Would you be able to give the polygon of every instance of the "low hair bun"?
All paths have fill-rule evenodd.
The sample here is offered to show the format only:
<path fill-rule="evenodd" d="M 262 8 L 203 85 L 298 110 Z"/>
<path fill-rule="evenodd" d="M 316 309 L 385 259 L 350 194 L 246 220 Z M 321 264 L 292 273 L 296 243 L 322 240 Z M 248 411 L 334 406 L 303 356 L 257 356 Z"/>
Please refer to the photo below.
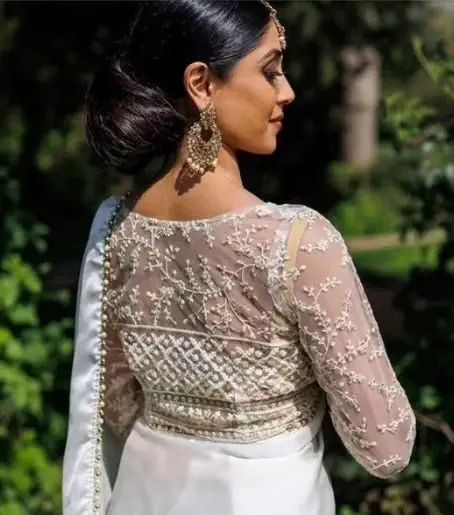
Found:
<path fill-rule="evenodd" d="M 86 134 L 89 146 L 102 165 L 130 175 L 139 173 L 155 158 L 176 153 L 183 142 L 189 119 L 192 114 L 184 78 L 185 69 L 193 62 L 204 62 L 217 80 L 227 83 L 239 62 L 259 46 L 270 23 L 270 11 L 261 0 L 249 1 L 227 0 L 155 0 L 128 2 L 134 5 L 134 14 L 123 34 L 106 54 L 106 62 L 95 76 L 88 91 L 87 104 Z M 150 169 L 149 179 L 155 172 Z"/>
<path fill-rule="evenodd" d="M 86 137 L 91 150 L 106 166 L 124 174 L 133 175 L 141 171 L 153 157 L 164 155 L 175 150 L 184 133 L 185 123 L 184 116 L 176 111 L 171 102 L 159 88 L 139 82 L 123 69 L 120 62 L 116 61 L 102 68 L 95 76 L 89 88 L 87 97 Z"/>

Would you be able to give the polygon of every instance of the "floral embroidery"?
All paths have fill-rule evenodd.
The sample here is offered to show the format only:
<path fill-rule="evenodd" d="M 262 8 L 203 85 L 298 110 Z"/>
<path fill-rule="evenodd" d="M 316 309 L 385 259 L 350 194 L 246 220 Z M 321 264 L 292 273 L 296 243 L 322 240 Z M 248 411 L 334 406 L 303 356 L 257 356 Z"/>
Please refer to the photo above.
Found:
<path fill-rule="evenodd" d="M 415 435 L 415 416 L 389 362 L 373 313 L 344 242 L 341 236 L 328 221 L 321 217 L 302 237 L 295 265 L 298 272 L 294 275 L 291 296 L 291 304 L 298 317 L 302 345 L 310 358 L 318 383 L 326 392 L 333 424 L 350 452 L 370 472 L 381 477 L 387 477 L 406 467 L 410 457 Z"/>
<path fill-rule="evenodd" d="M 326 394 L 334 425 L 350 451 L 366 469 L 380 476 L 387 476 L 404 467 L 409 458 L 414 438 L 414 416 L 408 401 L 391 368 L 370 307 L 341 236 L 321 215 L 306 207 L 265 205 L 204 221 L 184 222 L 161 222 L 124 210 L 120 214 L 111 236 L 112 259 L 107 297 L 110 336 L 106 358 L 106 417 L 118 433 L 125 433 L 139 413 L 151 428 L 224 440 L 246 442 L 255 441 L 308 425 L 322 408 Z M 288 248 L 289 235 L 297 220 L 305 222 L 294 259 Z"/>

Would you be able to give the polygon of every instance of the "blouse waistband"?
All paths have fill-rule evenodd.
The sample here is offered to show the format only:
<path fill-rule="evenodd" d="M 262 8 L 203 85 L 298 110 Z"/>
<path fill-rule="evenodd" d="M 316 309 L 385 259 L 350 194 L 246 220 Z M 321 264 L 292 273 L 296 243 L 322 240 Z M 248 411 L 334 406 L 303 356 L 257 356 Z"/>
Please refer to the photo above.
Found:
<path fill-rule="evenodd" d="M 203 452 L 220 454 L 245 458 L 256 458 L 265 457 L 269 458 L 287 456 L 299 451 L 317 437 L 320 431 L 325 409 L 322 405 L 311 423 L 307 426 L 280 434 L 260 441 L 247 443 L 217 441 L 176 433 L 165 432 L 152 429 L 147 425 L 143 418 L 139 418 L 136 422 L 133 431 L 146 440 L 156 445 L 172 446 L 177 450 L 178 446 L 182 451 L 189 450 Z"/>

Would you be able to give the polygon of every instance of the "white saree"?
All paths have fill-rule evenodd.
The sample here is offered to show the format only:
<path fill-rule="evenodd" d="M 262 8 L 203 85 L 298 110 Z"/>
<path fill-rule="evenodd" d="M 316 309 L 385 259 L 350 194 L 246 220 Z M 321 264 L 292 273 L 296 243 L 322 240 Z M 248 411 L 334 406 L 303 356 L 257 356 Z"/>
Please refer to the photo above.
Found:
<path fill-rule="evenodd" d="M 72 369 L 69 424 L 63 475 L 63 515 L 251 515 L 335 515 L 335 506 L 331 484 L 323 464 L 323 439 L 320 428 L 327 400 L 334 426 L 352 455 L 372 474 L 389 478 L 408 464 L 414 439 L 414 415 L 388 361 L 368 303 L 339 236 L 321 216 L 306 208 L 267 204 L 259 208 L 198 222 L 159 222 L 122 209 L 117 224 L 108 224 L 118 213 L 118 199 L 112 198 L 102 204 L 93 222 L 83 261 L 78 292 L 74 362 Z M 106 339 L 106 320 L 120 342 L 121 352 L 114 354 L 102 346 Z M 120 375 L 126 367 L 129 374 L 112 389 L 106 374 Z M 139 384 L 143 403 L 136 403 L 130 392 Z M 115 259 L 107 264 L 106 240 Z M 253 304 L 239 308 L 249 298 Z M 230 273 L 239 264 L 239 275 Z M 236 277 L 241 288 L 234 290 Z"/>

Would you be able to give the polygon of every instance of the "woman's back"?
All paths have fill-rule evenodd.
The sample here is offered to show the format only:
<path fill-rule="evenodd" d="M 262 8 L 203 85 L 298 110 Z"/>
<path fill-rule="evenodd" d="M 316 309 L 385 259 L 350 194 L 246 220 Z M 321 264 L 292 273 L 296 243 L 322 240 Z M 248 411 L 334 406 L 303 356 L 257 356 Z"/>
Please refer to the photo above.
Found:
<path fill-rule="evenodd" d="M 306 207 L 265 204 L 206 220 L 177 222 L 155 220 L 130 211 L 125 202 L 111 225 L 105 223 L 113 204 L 109 199 L 95 219 L 85 259 L 79 300 L 78 339 L 73 376 L 72 410 L 82 425 L 73 424 L 65 459 L 65 488 L 87 487 L 74 472 L 85 455 L 92 456 L 86 435 L 104 432 L 104 447 L 95 439 L 95 475 L 102 474 L 102 451 L 113 491 L 110 502 L 101 500 L 99 491 L 107 496 L 109 490 L 95 488 L 94 505 L 107 506 L 109 515 L 123 514 L 131 505 L 141 514 L 243 514 L 260 507 L 262 514 L 274 514 L 278 508 L 283 515 L 326 515 L 334 513 L 332 491 L 323 463 L 323 443 L 320 428 L 326 398 L 334 426 L 349 451 L 370 473 L 384 478 L 393 476 L 407 465 L 414 441 L 415 423 L 413 412 L 390 364 L 378 328 L 342 237 L 323 216 Z M 109 427 L 125 444 L 124 450 L 111 440 Z M 273 485 L 288 492 L 285 504 Z M 100 246 L 106 226 L 110 226 L 103 252 Z M 97 391 L 91 377 L 102 377 Z M 98 329 L 98 312 L 103 323 Z M 205 512 L 199 507 L 207 500 Z"/>
<path fill-rule="evenodd" d="M 140 383 L 145 402 L 145 418 L 150 426 L 223 440 L 254 441 L 305 425 L 312 420 L 321 404 L 322 397 L 307 356 L 299 343 L 298 329 L 278 309 L 276 300 L 282 293 L 282 279 L 286 265 L 285 247 L 293 219 L 311 216 L 308 209 L 264 204 L 206 220 L 190 222 L 173 222 L 151 219 L 127 210 L 112 234 L 112 274 L 108 299 L 111 331 L 117 336 L 114 341 L 123 346 L 126 361 Z M 122 406 L 117 416 L 124 421 L 124 410 Z M 119 396 L 113 388 L 110 395 Z"/>
<path fill-rule="evenodd" d="M 311 209 L 300 206 L 262 204 L 207 220 L 176 222 L 152 219 L 123 208 L 114 227 L 110 243 L 111 259 L 107 306 L 109 332 L 106 344 L 106 419 L 119 434 L 125 432 L 139 413 L 150 428 L 222 441 L 252 442 L 307 427 L 323 409 L 325 390 L 334 424 L 350 451 L 370 472 L 386 477 L 406 466 L 414 435 L 413 413 L 389 363 L 376 323 L 342 238 L 326 219 Z"/>

